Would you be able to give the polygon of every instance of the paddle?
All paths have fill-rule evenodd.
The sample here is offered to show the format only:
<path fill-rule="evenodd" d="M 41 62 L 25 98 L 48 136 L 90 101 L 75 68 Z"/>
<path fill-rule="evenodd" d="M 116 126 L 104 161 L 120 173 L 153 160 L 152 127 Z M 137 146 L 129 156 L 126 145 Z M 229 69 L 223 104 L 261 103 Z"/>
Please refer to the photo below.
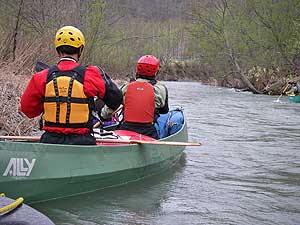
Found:
<path fill-rule="evenodd" d="M 42 62 L 38 61 L 36 64 L 35 69 L 36 72 L 39 72 L 45 69 L 49 68 L 50 67 L 46 64 Z"/>
<path fill-rule="evenodd" d="M 284 92 L 285 94 L 286 89 L 288 88 L 289 84 L 286 84 L 286 85 L 281 93 L 281 94 L 276 101 L 277 102 L 279 102 L 279 100 L 282 96 Z"/>
<path fill-rule="evenodd" d="M 99 143 L 111 143 L 130 144 L 145 144 L 160 145 L 179 146 L 201 146 L 201 143 L 191 142 L 183 142 L 163 141 L 156 141 L 134 140 L 127 140 L 109 139 L 96 139 L 96 142 Z M 10 140 L 29 141 L 35 142 L 40 140 L 40 137 L 38 136 L 0 136 L 0 139 Z"/>

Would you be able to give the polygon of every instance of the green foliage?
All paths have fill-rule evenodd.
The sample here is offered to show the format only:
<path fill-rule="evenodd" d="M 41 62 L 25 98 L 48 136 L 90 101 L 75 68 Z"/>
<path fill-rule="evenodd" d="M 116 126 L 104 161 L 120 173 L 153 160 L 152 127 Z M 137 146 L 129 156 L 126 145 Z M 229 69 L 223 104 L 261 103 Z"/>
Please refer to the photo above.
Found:
<path fill-rule="evenodd" d="M 254 65 L 260 65 L 266 67 L 270 67 L 276 65 L 292 70 L 298 68 L 294 63 L 295 57 L 299 57 L 300 12 L 299 7 L 300 0 L 263 0 L 246 0 L 244 1 L 236 0 L 221 1 L 209 2 L 205 5 L 201 4 L 195 5 L 195 9 L 193 13 L 194 23 L 190 28 L 190 33 L 193 39 L 193 46 L 197 43 L 197 48 L 192 47 L 196 51 L 201 51 L 203 61 L 207 62 L 215 66 L 217 72 L 225 74 L 233 70 L 231 55 L 235 57 L 245 70 L 249 69 Z"/>
<path fill-rule="evenodd" d="M 102 23 L 95 24 L 96 28 L 91 25 L 88 29 L 88 33 L 87 40 L 92 41 L 91 43 L 88 43 L 85 52 L 85 61 L 94 64 L 106 65 L 111 69 L 117 72 L 121 72 L 134 73 L 134 70 L 137 59 L 142 55 L 147 54 L 151 54 L 155 55 L 163 61 L 167 60 L 177 54 L 178 55 L 180 45 L 182 37 L 179 35 L 182 30 L 183 25 L 173 21 L 156 22 L 146 21 L 141 22 L 133 18 L 129 18 L 125 24 L 121 22 L 112 26 L 108 26 L 106 21 L 103 17 L 95 19 L 92 15 L 96 13 L 90 13 L 89 21 L 94 20 L 99 22 L 101 18 Z M 94 31 L 101 25 L 97 32 Z"/>
<path fill-rule="evenodd" d="M 195 1 L 191 0 L 183 1 L 174 0 L 149 2 L 144 0 L 123 1 L 119 0 L 65 1 L 59 0 L 55 1 L 27 0 L 23 4 L 17 40 L 19 48 L 26 46 L 34 46 L 34 40 L 42 45 L 42 49 L 53 49 L 53 54 L 55 54 L 51 41 L 57 29 L 64 25 L 74 25 L 81 29 L 86 37 L 86 47 L 82 58 L 84 63 L 102 65 L 112 71 L 123 73 L 133 74 L 136 61 L 141 55 L 152 54 L 158 57 L 164 66 L 174 60 L 185 60 L 189 59 L 212 66 L 218 77 L 237 71 L 234 62 L 238 62 L 243 70 L 247 71 L 255 65 L 266 68 L 279 67 L 282 73 L 291 74 L 300 69 L 300 0 L 219 0 L 213 1 L 209 0 Z M 0 0 L 0 42 L 4 46 L 12 45 L 11 38 L 15 32 L 16 18 L 21 0 L 14 0 L 8 1 Z M 179 6 L 187 8 L 186 16 L 184 12 Z M 1 47 L 0 51 L 4 52 L 5 48 Z M 41 44 L 38 38 L 44 40 Z"/>
<path fill-rule="evenodd" d="M 97 54 L 98 54 L 96 50 L 99 50 L 99 46 L 103 45 L 104 38 L 101 38 L 105 35 L 104 31 L 106 30 L 106 23 L 104 15 L 105 7 L 105 2 L 102 0 L 95 0 L 97 1 L 92 1 L 87 4 L 87 7 L 86 18 L 84 18 L 85 24 L 89 25 L 84 28 L 85 32 L 86 39 L 87 45 L 86 44 L 84 55 L 85 61 L 89 62 L 93 62 L 97 58 Z"/>

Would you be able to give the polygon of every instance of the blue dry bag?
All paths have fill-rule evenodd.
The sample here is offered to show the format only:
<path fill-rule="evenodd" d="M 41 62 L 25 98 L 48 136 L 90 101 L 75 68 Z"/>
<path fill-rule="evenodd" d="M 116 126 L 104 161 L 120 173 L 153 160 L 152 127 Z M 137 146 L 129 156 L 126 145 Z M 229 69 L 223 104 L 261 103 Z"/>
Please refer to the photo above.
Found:
<path fill-rule="evenodd" d="M 165 114 L 160 114 L 160 115 L 157 119 L 156 124 L 155 122 L 155 127 L 157 131 L 159 138 L 160 139 L 166 137 L 175 133 L 179 131 L 182 127 L 184 122 L 184 118 L 183 113 L 181 109 L 176 109 L 174 110 L 169 112 Z"/>

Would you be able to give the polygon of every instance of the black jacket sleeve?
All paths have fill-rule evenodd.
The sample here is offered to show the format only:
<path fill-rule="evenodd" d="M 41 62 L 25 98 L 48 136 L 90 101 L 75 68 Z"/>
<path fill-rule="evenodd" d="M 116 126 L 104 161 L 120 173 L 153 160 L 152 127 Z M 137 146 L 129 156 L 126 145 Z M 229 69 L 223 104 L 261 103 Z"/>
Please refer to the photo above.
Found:
<path fill-rule="evenodd" d="M 123 96 L 122 93 L 116 84 L 112 82 L 111 78 L 106 74 L 102 68 L 98 67 L 100 71 L 102 77 L 105 83 L 105 89 L 106 87 L 105 94 L 103 100 L 106 105 L 110 108 L 114 110 L 118 109 L 118 107 L 122 104 L 123 100 Z"/>

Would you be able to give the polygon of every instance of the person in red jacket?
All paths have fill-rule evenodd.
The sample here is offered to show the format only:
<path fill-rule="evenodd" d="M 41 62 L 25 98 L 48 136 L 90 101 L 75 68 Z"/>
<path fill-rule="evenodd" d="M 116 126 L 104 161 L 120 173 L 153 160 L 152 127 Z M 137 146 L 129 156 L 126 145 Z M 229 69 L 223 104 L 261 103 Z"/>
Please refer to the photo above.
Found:
<path fill-rule="evenodd" d="M 21 98 L 21 110 L 27 117 L 32 118 L 43 114 L 43 128 L 44 132 L 39 142 L 46 143 L 67 144 L 90 145 L 95 145 L 96 141 L 92 134 L 92 119 L 93 121 L 92 110 L 95 108 L 94 101 L 95 96 L 103 100 L 108 107 L 114 110 L 118 108 L 123 100 L 122 94 L 118 87 L 113 83 L 109 77 L 100 67 L 94 66 L 85 66 L 79 65 L 78 61 L 85 45 L 85 39 L 81 31 L 75 27 L 71 26 L 65 26 L 58 30 L 55 37 L 55 45 L 59 58 L 58 64 L 33 75 Z"/>
<path fill-rule="evenodd" d="M 124 121 L 120 128 L 124 130 L 130 130 L 157 139 L 158 135 L 154 125 L 154 123 L 159 114 L 163 114 L 168 113 L 169 109 L 168 102 L 168 91 L 166 86 L 154 79 L 159 71 L 160 64 L 157 58 L 151 55 L 143 55 L 138 61 L 136 67 L 136 79 L 129 83 L 124 84 L 120 88 L 124 96 Z M 104 118 L 109 118 L 114 110 L 110 110 L 104 107 L 100 115 Z"/>

